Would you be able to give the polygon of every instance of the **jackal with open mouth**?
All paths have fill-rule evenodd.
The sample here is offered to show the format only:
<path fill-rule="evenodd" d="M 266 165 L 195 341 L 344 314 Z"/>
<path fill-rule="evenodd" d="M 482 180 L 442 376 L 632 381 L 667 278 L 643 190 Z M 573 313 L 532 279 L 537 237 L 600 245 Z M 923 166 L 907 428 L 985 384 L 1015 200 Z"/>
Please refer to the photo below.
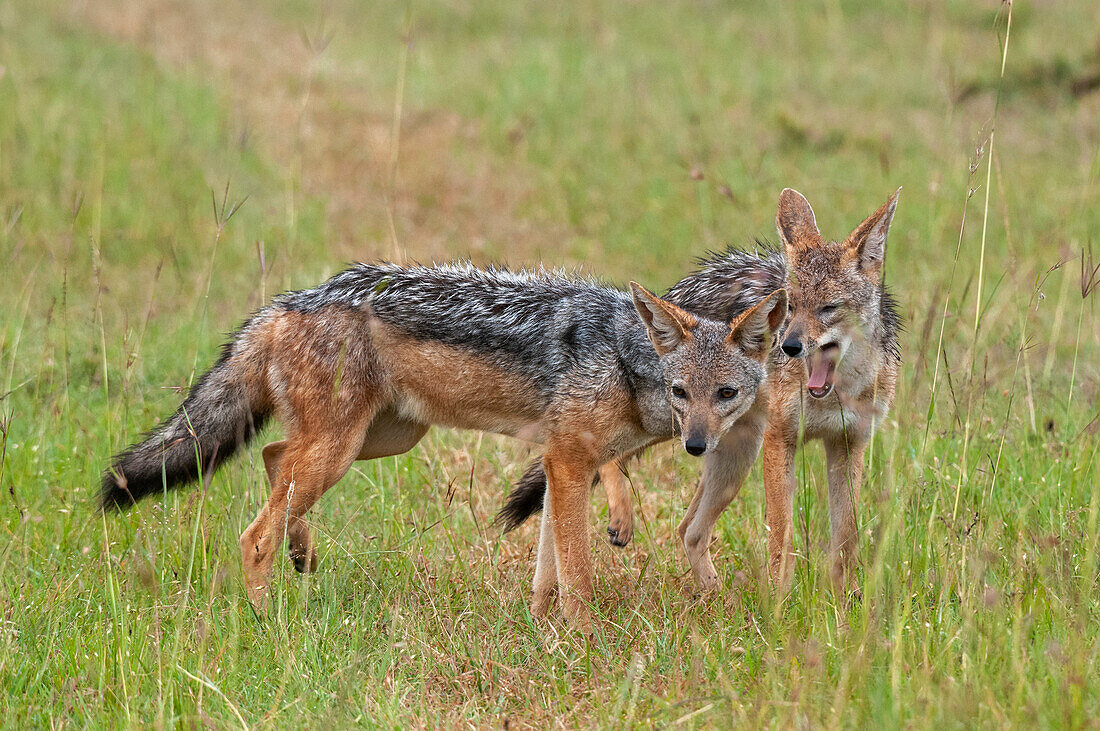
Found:
<path fill-rule="evenodd" d="M 733 320 L 778 287 L 788 288 L 790 314 L 778 344 L 769 357 L 767 382 L 759 398 L 768 402 L 766 424 L 760 422 L 758 434 L 743 434 L 728 453 L 720 449 L 707 454 L 702 480 L 677 531 L 701 589 L 709 589 L 718 579 L 708 550 L 716 519 L 738 493 L 762 442 L 769 537 L 769 560 L 772 577 L 785 588 L 792 568 L 792 521 L 796 452 L 806 440 L 822 440 L 827 456 L 831 533 L 831 578 L 839 590 L 850 588 L 858 538 L 855 511 L 861 484 L 865 450 L 873 432 L 892 406 L 901 359 L 897 338 L 900 326 L 896 304 L 882 281 L 887 237 L 901 189 L 839 243 L 824 240 L 809 202 L 797 191 L 786 189 L 780 194 L 776 222 L 782 249 L 760 244 L 753 251 L 731 248 L 701 261 L 700 269 L 671 287 L 664 298 L 694 315 L 720 320 Z M 607 492 L 611 515 L 609 531 L 613 545 L 626 546 L 633 526 L 631 497 L 618 465 L 606 465 L 598 472 Z M 541 507 L 546 478 L 536 463 L 522 477 L 500 513 L 505 529 L 516 527 Z M 743 449 L 754 449 L 746 461 Z"/>

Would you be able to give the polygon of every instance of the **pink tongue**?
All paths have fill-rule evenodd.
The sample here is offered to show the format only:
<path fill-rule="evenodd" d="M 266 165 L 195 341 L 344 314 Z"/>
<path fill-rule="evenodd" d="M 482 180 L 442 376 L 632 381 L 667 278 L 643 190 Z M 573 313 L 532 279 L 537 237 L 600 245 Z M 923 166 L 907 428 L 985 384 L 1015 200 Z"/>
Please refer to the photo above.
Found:
<path fill-rule="evenodd" d="M 824 358 L 819 358 L 813 365 L 807 384 L 807 388 L 819 389 L 825 386 L 826 380 L 829 370 L 829 361 Z"/>

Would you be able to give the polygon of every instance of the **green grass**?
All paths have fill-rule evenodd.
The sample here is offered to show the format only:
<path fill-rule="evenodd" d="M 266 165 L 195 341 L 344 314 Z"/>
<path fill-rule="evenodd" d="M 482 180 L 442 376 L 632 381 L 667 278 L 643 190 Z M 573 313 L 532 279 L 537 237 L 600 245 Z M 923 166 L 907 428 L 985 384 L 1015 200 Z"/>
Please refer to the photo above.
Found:
<path fill-rule="evenodd" d="M 1084 1 L 1014 6 L 1004 81 L 999 81 L 1007 6 L 990 3 L 770 3 L 757 9 L 709 3 L 530 5 L 505 2 L 400 6 L 357 3 L 172 4 L 146 0 L 117 8 L 17 0 L 0 5 L 0 259 L 8 273 L 0 304 L 0 726 L 253 726 L 568 725 L 1090 726 L 1100 714 L 1098 401 L 1100 378 L 1096 297 L 1081 298 L 1079 255 L 1100 243 L 1100 93 L 1073 89 L 1100 70 L 1097 5 Z M 837 604 L 824 574 L 828 521 L 821 450 L 806 450 L 796 501 L 798 572 L 791 598 L 779 605 L 768 586 L 760 468 L 719 523 L 716 546 L 722 591 L 697 599 L 673 533 L 698 477 L 698 466 L 671 446 L 655 449 L 632 471 L 641 506 L 635 543 L 622 552 L 603 541 L 604 500 L 593 499 L 599 629 L 591 645 L 526 611 L 536 537 L 533 525 L 501 539 L 487 524 L 532 452 L 502 438 L 438 430 L 408 455 L 358 465 L 313 511 L 323 569 L 308 579 L 279 564 L 272 609 L 259 617 L 243 597 L 237 539 L 267 494 L 257 443 L 202 490 L 182 490 L 118 517 L 93 509 L 98 476 L 113 453 L 168 413 L 235 323 L 279 289 L 311 285 L 352 258 L 451 256 L 576 266 L 617 283 L 633 277 L 657 289 L 681 277 L 704 250 L 772 234 L 778 190 L 791 185 L 810 197 L 826 235 L 841 237 L 903 184 L 889 246 L 887 274 L 908 318 L 898 403 L 873 447 L 860 509 L 862 603 Z M 233 203 L 248 198 L 220 232 L 210 201 Z M 400 119 L 400 152 L 392 166 L 393 119 Z M 991 169 L 988 141 L 1000 87 Z M 985 281 L 977 281 L 984 223 Z"/>

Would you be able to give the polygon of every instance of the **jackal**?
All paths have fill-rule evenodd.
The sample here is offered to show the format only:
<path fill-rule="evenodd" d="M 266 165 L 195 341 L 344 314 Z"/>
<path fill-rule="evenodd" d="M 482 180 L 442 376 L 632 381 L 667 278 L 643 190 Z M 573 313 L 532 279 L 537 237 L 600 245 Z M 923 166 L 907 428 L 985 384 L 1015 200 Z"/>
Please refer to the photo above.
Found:
<path fill-rule="evenodd" d="M 768 403 L 766 424 L 736 442 L 741 448 L 753 447 L 751 463 L 763 442 L 770 572 L 782 588 L 790 577 L 795 456 L 802 440 L 821 439 L 827 455 L 831 533 L 831 578 L 840 589 L 849 587 L 858 539 L 854 509 L 861 487 L 864 453 L 871 434 L 892 405 L 900 363 L 898 307 L 882 281 L 886 241 L 901 189 L 840 243 L 824 240 L 807 199 L 789 188 L 781 193 L 776 220 L 782 251 L 760 243 L 753 252 L 732 248 L 701 261 L 700 270 L 670 287 L 664 299 L 696 315 L 719 320 L 733 319 L 778 287 L 789 288 L 789 318 L 780 342 L 769 358 L 768 378 L 759 399 Z M 726 464 L 722 452 L 708 453 L 703 478 L 677 531 L 701 588 L 708 589 L 717 578 L 708 550 L 715 521 L 739 490 L 747 470 L 741 458 Z M 518 525 L 540 507 L 545 479 L 536 463 L 524 474 L 499 515 L 507 530 Z M 611 512 L 612 543 L 625 546 L 622 526 L 632 526 L 631 497 L 615 465 L 607 465 L 598 472 L 606 486 Z M 752 420 L 742 420 L 747 431 Z"/>
<path fill-rule="evenodd" d="M 303 515 L 356 461 L 398 454 L 411 449 L 432 425 L 491 431 L 547 445 L 542 464 L 549 483 L 531 611 L 544 615 L 556 583 L 565 615 L 586 634 L 591 628 L 587 605 L 593 596 L 587 509 L 590 485 L 599 466 L 673 435 L 677 417 L 685 426 L 683 441 L 688 450 L 714 450 L 741 417 L 757 409 L 756 398 L 775 331 L 786 316 L 786 292 L 778 291 L 730 323 L 692 316 L 632 283 L 632 294 L 555 273 L 477 269 L 467 264 L 431 267 L 358 264 L 313 289 L 283 294 L 244 323 L 175 413 L 135 445 L 118 455 L 103 478 L 102 505 L 113 508 L 211 473 L 274 416 L 285 426 L 285 437 L 261 450 L 272 495 L 239 540 L 249 600 L 264 604 L 274 555 L 287 538 L 290 556 L 299 572 L 314 570 L 317 556 Z"/>

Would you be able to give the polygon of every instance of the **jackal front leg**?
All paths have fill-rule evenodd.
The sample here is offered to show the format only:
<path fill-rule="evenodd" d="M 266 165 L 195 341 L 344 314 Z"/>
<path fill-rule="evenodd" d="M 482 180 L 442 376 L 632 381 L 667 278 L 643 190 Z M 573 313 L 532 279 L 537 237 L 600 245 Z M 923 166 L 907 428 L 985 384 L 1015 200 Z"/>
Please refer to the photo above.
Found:
<path fill-rule="evenodd" d="M 842 436 L 824 440 L 827 461 L 831 533 L 830 550 L 830 577 L 837 592 L 843 594 L 854 587 L 854 568 L 858 551 L 858 530 L 856 514 L 860 491 L 866 446 L 866 440 L 848 435 L 847 440 Z"/>
<path fill-rule="evenodd" d="M 593 573 L 588 521 L 589 492 L 598 464 L 589 445 L 571 444 L 557 444 L 549 447 L 544 457 L 544 465 L 547 477 L 547 496 L 549 500 L 544 513 L 550 521 L 557 572 L 559 599 L 565 616 L 581 634 L 590 635 L 592 630 L 591 617 L 588 607 L 593 597 Z M 532 608 L 534 613 L 546 607 L 545 585 L 537 585 L 535 591 L 542 591 L 543 595 L 535 595 Z"/>
<path fill-rule="evenodd" d="M 797 424 L 792 426 L 770 419 L 763 440 L 763 465 L 768 531 L 769 571 L 776 588 L 783 593 L 789 588 L 794 568 L 793 539 L 793 498 L 795 487 L 795 456 L 797 448 Z"/>
<path fill-rule="evenodd" d="M 762 419 L 739 424 L 726 433 L 721 442 L 705 456 L 703 477 L 685 517 L 676 530 L 701 591 L 708 591 L 718 583 L 718 575 L 714 566 L 710 550 L 714 526 L 717 519 L 739 492 L 759 452 L 764 428 Z"/>

